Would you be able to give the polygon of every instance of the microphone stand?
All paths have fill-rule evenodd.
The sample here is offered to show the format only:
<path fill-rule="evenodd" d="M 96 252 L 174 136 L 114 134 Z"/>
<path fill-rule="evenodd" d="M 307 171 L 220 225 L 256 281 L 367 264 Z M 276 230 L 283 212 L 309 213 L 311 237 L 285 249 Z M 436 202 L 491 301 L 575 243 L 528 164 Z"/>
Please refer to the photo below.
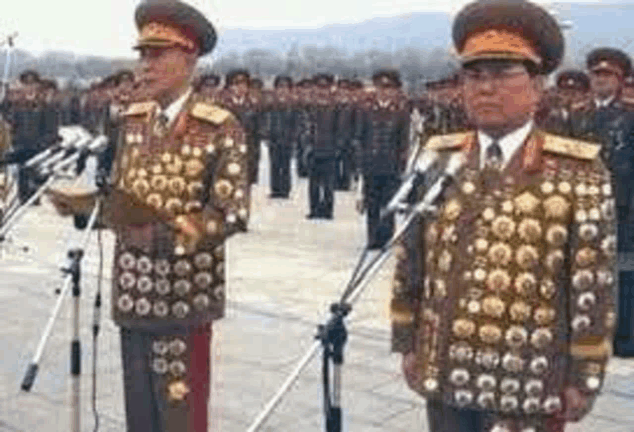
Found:
<path fill-rule="evenodd" d="M 344 320 L 352 310 L 352 305 L 361 295 L 372 277 L 389 257 L 391 249 L 417 218 L 427 214 L 434 214 L 438 210 L 433 204 L 433 200 L 425 200 L 409 209 L 409 213 L 392 237 L 370 261 L 364 266 L 369 249 L 366 245 L 342 296 L 338 302 L 331 305 L 330 310 L 331 315 L 326 324 L 318 326 L 317 339 L 278 391 L 252 423 L 247 432 L 256 432 L 273 411 L 321 346 L 323 350 L 323 363 L 322 368 L 324 391 L 324 411 L 326 422 L 326 432 L 341 432 L 342 428 L 341 387 L 341 369 L 344 362 L 344 350 L 347 339 L 347 331 Z M 334 364 L 332 385 L 330 385 L 330 361 Z"/>
<path fill-rule="evenodd" d="M 103 199 L 106 193 L 106 181 L 104 173 L 98 173 L 96 181 L 98 188 L 95 205 L 89 218 L 87 229 L 82 235 L 79 247 L 72 248 L 67 252 L 70 263 L 67 267 L 62 268 L 62 272 L 66 274 L 63 287 L 60 291 L 58 298 L 35 353 L 21 384 L 21 389 L 26 392 L 30 391 L 36 378 L 39 368 L 39 364 L 47 342 L 64 300 L 72 286 L 73 305 L 72 334 L 70 353 L 71 397 L 71 432 L 80 432 L 81 423 L 80 418 L 80 396 L 81 354 L 80 331 L 80 299 L 81 261 L 84 256 L 84 251 L 88 243 L 92 229 L 95 225 L 103 204 Z M 95 305 L 96 309 L 93 327 L 93 336 L 98 332 L 98 320 L 100 304 L 100 298 Z"/>
<path fill-rule="evenodd" d="M 3 73 L 2 87 L 0 95 L 0 102 L 3 101 L 6 95 L 6 87 L 8 84 L 8 79 L 10 68 L 10 62 L 12 50 L 14 46 L 14 39 L 17 37 L 18 33 L 16 32 L 8 36 L 3 44 L 6 43 L 8 44 L 5 60 L 4 75 Z"/>

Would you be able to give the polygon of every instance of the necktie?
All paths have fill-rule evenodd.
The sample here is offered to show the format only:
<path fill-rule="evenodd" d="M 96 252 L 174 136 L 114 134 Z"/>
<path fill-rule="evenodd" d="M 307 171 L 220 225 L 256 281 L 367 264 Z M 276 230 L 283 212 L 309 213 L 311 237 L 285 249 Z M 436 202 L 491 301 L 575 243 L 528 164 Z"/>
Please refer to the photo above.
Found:
<path fill-rule="evenodd" d="M 502 162 L 502 151 L 500 146 L 497 141 L 493 141 L 486 149 L 485 160 L 485 168 L 493 168 L 500 169 Z"/>

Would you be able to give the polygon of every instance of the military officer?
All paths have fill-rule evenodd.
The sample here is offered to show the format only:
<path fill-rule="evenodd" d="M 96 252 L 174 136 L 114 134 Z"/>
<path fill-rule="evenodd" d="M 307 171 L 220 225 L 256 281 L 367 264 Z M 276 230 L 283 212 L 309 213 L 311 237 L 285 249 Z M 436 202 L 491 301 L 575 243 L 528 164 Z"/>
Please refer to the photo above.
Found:
<path fill-rule="evenodd" d="M 586 99 L 572 105 L 571 128 L 575 136 L 600 140 L 602 145 L 601 156 L 612 172 L 612 185 L 615 189 L 618 223 L 619 277 L 618 301 L 619 307 L 619 318 L 615 336 L 614 347 L 615 355 L 623 357 L 634 357 L 634 288 L 634 237 L 634 203 L 630 188 L 631 174 L 634 169 L 634 105 L 622 95 L 624 79 L 632 70 L 630 57 L 622 51 L 611 48 L 598 48 L 588 54 L 586 61 L 589 72 L 591 91 Z"/>
<path fill-rule="evenodd" d="M 438 157 L 439 171 L 449 164 L 460 166 L 433 216 L 417 219 L 399 247 L 392 302 L 393 350 L 403 353 L 403 368 L 409 386 L 427 399 L 429 431 L 562 432 L 566 422 L 577 422 L 590 410 L 603 385 L 616 317 L 613 290 L 616 279 L 615 195 L 609 172 L 601 160 L 597 144 L 551 135 L 535 127 L 533 117 L 543 91 L 545 78 L 562 60 L 564 40 L 556 20 L 538 5 L 526 1 L 486 0 L 468 4 L 457 14 L 453 26 L 453 41 L 461 59 L 466 110 L 475 129 L 467 132 L 431 137 L 423 150 Z"/>
<path fill-rule="evenodd" d="M 309 173 L 308 164 L 307 151 L 311 137 L 314 131 L 314 125 L 310 118 L 307 108 L 313 88 L 313 82 L 309 79 L 302 79 L 296 85 L 293 92 L 295 103 L 298 108 L 298 121 L 296 134 L 298 138 L 297 139 L 296 157 L 297 163 L 297 173 L 299 178 L 307 178 Z"/>
<path fill-rule="evenodd" d="M 133 213 L 110 217 L 116 232 L 112 297 L 112 311 L 115 322 L 120 325 L 127 428 L 128 432 L 203 432 L 208 430 L 207 412 L 210 393 L 210 346 L 213 321 L 223 317 L 225 306 L 225 239 L 234 233 L 244 231 L 249 213 L 249 186 L 245 132 L 235 115 L 192 91 L 192 79 L 198 57 L 210 53 L 218 39 L 213 26 L 205 16 L 188 4 L 175 0 L 153 0 L 140 3 L 135 12 L 135 21 L 140 33 L 137 48 L 141 54 L 138 75 L 140 86 L 126 112 L 112 172 L 113 188 L 128 196 L 134 209 L 153 207 L 157 222 L 135 221 Z M 76 211 L 68 192 L 51 193 L 54 204 L 63 214 Z"/>
<path fill-rule="evenodd" d="M 255 98 L 255 94 L 250 90 L 251 84 L 251 77 L 249 72 L 245 69 L 235 69 L 228 72 L 226 76 L 225 89 L 219 97 L 222 105 L 238 115 L 239 119 L 246 131 L 249 149 L 249 167 L 250 183 L 253 184 L 257 183 L 258 179 L 260 156 L 260 130 L 259 123 L 260 117 L 258 100 Z"/>
<path fill-rule="evenodd" d="M 393 70 L 379 70 L 372 77 L 376 91 L 364 104 L 362 113 L 364 129 L 361 154 L 361 164 L 363 176 L 363 195 L 361 209 L 367 209 L 367 228 L 368 248 L 378 249 L 384 246 L 391 238 L 394 230 L 394 216 L 381 219 L 381 210 L 391 199 L 400 185 L 400 176 L 405 166 L 408 149 L 409 127 L 409 113 L 407 99 L 400 89 L 401 83 L 398 72 Z"/>
<path fill-rule="evenodd" d="M 269 110 L 270 127 L 269 132 L 269 149 L 271 194 L 271 198 L 288 198 L 291 188 L 291 159 L 293 151 L 293 142 L 296 129 L 297 113 L 292 98 L 293 82 L 291 77 L 279 75 L 275 78 L 272 105 Z"/>
<path fill-rule="evenodd" d="M 309 97 L 308 106 L 308 115 L 313 128 L 308 146 L 304 151 L 307 160 L 309 172 L 309 192 L 310 210 L 307 218 L 311 219 L 315 218 L 334 219 L 334 193 L 336 173 L 336 149 L 337 115 L 334 109 L 334 97 L 333 92 L 334 76 L 325 73 L 316 75 L 313 79 L 315 86 Z"/>
<path fill-rule="evenodd" d="M 4 214 L 7 204 L 6 200 L 9 192 L 9 183 L 10 185 L 9 173 L 6 165 L 0 167 L 0 223 L 2 223 L 4 218 Z M 0 113 L 0 159 L 4 158 L 5 154 L 11 149 L 11 125 L 5 121 Z"/>
<path fill-rule="evenodd" d="M 212 99 L 217 96 L 215 95 L 219 89 L 221 80 L 219 76 L 215 74 L 211 73 L 210 74 L 206 74 L 200 77 L 198 84 L 199 84 L 199 92 L 207 96 Z"/>
<path fill-rule="evenodd" d="M 556 80 L 556 88 L 552 89 L 549 96 L 542 98 L 542 107 L 536 116 L 536 121 L 538 125 L 546 131 L 565 136 L 573 136 L 570 123 L 571 106 L 577 102 L 585 98 L 590 89 L 590 82 L 588 77 L 583 71 L 577 70 L 565 70 L 558 74 Z"/>
<path fill-rule="evenodd" d="M 335 94 L 336 111 L 338 115 L 337 138 L 336 180 L 336 190 L 345 191 L 349 190 L 351 182 L 354 154 L 353 139 L 354 141 L 356 105 L 352 96 L 353 92 L 351 80 L 345 79 L 340 79 L 337 83 L 337 90 Z"/>

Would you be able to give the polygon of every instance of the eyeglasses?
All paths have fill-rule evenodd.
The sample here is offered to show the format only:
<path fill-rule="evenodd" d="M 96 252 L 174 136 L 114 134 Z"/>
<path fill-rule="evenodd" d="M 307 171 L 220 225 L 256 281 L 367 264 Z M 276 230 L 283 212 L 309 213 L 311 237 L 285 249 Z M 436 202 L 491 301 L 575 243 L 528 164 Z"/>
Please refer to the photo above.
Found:
<path fill-rule="evenodd" d="M 510 67 L 512 68 L 490 69 L 464 69 L 462 73 L 465 83 L 474 85 L 489 82 L 499 85 L 506 84 L 519 77 L 529 75 L 525 68 L 519 67 Z"/>

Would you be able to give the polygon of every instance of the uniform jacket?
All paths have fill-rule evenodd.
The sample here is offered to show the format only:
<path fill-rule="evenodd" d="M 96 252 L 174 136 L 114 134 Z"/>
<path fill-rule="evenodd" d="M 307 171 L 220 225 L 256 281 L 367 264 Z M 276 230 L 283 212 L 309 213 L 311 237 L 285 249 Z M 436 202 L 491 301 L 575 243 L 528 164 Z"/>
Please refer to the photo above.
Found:
<path fill-rule="evenodd" d="M 362 106 L 362 120 L 363 124 L 361 160 L 361 166 L 364 174 L 400 174 L 404 168 L 407 156 L 409 131 L 409 115 L 408 104 L 404 97 L 387 100 L 379 100 L 377 96 L 371 95 Z"/>
<path fill-rule="evenodd" d="M 463 152 L 467 162 L 448 191 L 437 215 L 414 223 L 397 251 L 397 262 L 391 306 L 393 327 L 392 350 L 398 352 L 415 352 L 421 379 L 413 388 L 418 394 L 460 407 L 491 410 L 507 415 L 555 414 L 563 408 L 562 390 L 572 384 L 594 396 L 602 388 L 616 318 L 613 292 L 616 281 L 615 259 L 616 245 L 613 191 L 609 173 L 601 161 L 598 146 L 533 130 L 522 146 L 501 173 L 486 175 L 478 169 L 479 149 L 475 132 L 433 137 L 425 145 L 445 159 L 458 152 Z"/>
<path fill-rule="evenodd" d="M 206 233 L 199 245 L 188 245 L 182 237 L 160 222 L 141 227 L 127 226 L 118 228 L 114 264 L 114 279 L 112 309 L 114 321 L 123 326 L 157 328 L 197 324 L 221 318 L 225 308 L 225 240 L 234 233 L 244 231 L 248 220 L 250 198 L 247 177 L 247 149 L 245 132 L 235 114 L 196 95 L 191 95 L 168 130 L 161 129 L 156 117 L 156 104 L 152 102 L 133 103 L 126 111 L 116 155 L 112 178 L 114 187 L 170 216 L 165 220 L 173 222 L 187 214 Z"/>

